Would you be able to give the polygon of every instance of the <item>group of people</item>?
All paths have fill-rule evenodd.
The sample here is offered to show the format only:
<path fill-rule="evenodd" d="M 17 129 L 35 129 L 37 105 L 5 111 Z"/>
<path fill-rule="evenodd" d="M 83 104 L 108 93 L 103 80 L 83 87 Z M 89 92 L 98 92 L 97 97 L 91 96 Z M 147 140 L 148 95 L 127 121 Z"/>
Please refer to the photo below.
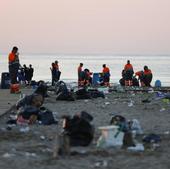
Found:
<path fill-rule="evenodd" d="M 30 84 L 31 81 L 33 76 L 34 70 L 31 64 L 30 64 L 28 68 L 24 63 L 23 68 L 20 64 L 19 61 L 19 57 L 18 48 L 14 46 L 11 52 L 8 57 L 9 63 L 9 71 L 11 80 L 11 84 L 21 83 L 23 82 L 26 84 Z M 133 66 L 130 62 L 128 59 L 127 63 L 122 71 L 122 77 L 119 82 L 123 86 L 139 86 L 139 80 L 142 87 L 146 86 L 150 87 L 150 84 L 152 80 L 152 71 L 147 67 L 149 66 L 144 66 L 144 69 L 140 71 L 134 72 Z M 83 70 L 83 63 L 79 63 L 81 64 L 78 67 L 78 86 L 88 86 L 92 84 L 92 75 L 93 73 L 88 69 L 87 68 Z M 106 86 L 110 86 L 110 76 L 111 76 L 109 67 L 105 66 L 107 65 L 105 64 L 102 65 L 102 71 L 101 69 L 99 84 L 102 85 Z M 60 77 L 61 73 L 59 69 L 59 65 L 57 60 L 51 64 L 51 68 L 50 68 L 52 76 L 52 85 L 53 85 L 60 80 Z M 136 76 L 137 77 L 139 78 L 137 80 Z"/>
<path fill-rule="evenodd" d="M 18 76 L 18 81 L 21 85 L 23 83 L 26 84 L 30 84 L 32 80 L 34 71 L 34 69 L 30 63 L 29 67 L 26 66 L 26 64 L 24 64 L 23 67 L 21 67 L 19 68 L 17 78 Z"/>
<path fill-rule="evenodd" d="M 60 78 L 61 73 L 59 69 L 59 64 L 57 60 L 51 64 L 51 69 L 50 67 L 52 78 L 52 86 L 54 86 L 56 82 L 57 82 L 61 79 Z"/>
<path fill-rule="evenodd" d="M 78 86 L 88 86 L 92 84 L 92 75 L 93 73 L 88 69 L 87 68 L 83 70 L 83 63 L 79 63 L 81 64 L 78 67 Z M 103 69 L 101 73 L 100 74 L 100 78 L 99 82 L 101 86 L 102 85 L 109 86 L 110 84 L 109 85 L 110 79 L 110 69 L 105 65 L 107 64 L 103 64 Z"/>
<path fill-rule="evenodd" d="M 30 64 L 28 68 L 24 63 L 23 67 L 20 65 L 19 58 L 18 48 L 15 45 L 12 50 L 8 57 L 9 68 L 9 72 L 11 81 L 11 84 L 15 84 L 20 83 L 30 84 L 31 81 L 33 76 L 34 70 L 31 64 Z"/>
<path fill-rule="evenodd" d="M 123 86 L 139 86 L 139 80 L 140 82 L 140 86 L 143 87 L 149 87 L 151 86 L 152 76 L 153 78 L 152 71 L 148 68 L 149 67 L 145 65 L 143 69 L 143 70 L 135 72 L 134 71 L 132 64 L 131 65 L 130 60 L 128 60 L 126 65 L 125 65 L 123 70 L 122 71 L 122 77 L 119 82 Z"/>
<path fill-rule="evenodd" d="M 132 64 L 131 65 L 130 60 L 128 60 L 127 63 L 122 71 L 122 77 L 119 81 L 122 86 L 138 86 L 145 87 L 145 86 L 149 87 L 151 86 L 152 76 L 153 78 L 152 71 L 145 65 L 143 70 L 135 72 L 134 71 Z M 88 70 L 90 69 L 84 69 L 83 71 L 83 63 L 79 63 L 81 64 L 78 67 L 78 86 L 87 86 L 92 84 L 92 77 L 91 77 L 93 73 Z M 103 64 L 103 68 L 100 74 L 100 77 L 99 84 L 105 86 L 110 86 L 110 76 L 111 76 L 109 67 L 106 66 L 106 64 Z M 139 83 L 140 80 L 140 85 Z"/>

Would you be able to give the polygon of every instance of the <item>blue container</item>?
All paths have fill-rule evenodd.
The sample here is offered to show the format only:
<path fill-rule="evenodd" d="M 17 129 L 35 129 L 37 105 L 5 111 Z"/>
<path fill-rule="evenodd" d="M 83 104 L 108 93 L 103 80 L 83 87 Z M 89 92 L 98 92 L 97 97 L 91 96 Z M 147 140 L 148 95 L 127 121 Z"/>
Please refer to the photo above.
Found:
<path fill-rule="evenodd" d="M 100 74 L 101 73 L 93 73 L 93 77 L 92 82 L 93 85 L 97 85 L 100 84 L 101 80 L 102 82 L 102 78 Z"/>
<path fill-rule="evenodd" d="M 3 72 L 1 75 L 1 88 L 4 89 L 9 89 L 10 87 L 10 74 L 7 72 Z"/>

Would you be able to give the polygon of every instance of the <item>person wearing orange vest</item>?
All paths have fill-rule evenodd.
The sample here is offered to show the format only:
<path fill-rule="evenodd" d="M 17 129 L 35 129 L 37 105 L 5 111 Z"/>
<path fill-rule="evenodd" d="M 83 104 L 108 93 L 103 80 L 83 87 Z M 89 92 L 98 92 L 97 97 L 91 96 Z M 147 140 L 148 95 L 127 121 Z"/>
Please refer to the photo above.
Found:
<path fill-rule="evenodd" d="M 83 63 L 80 63 L 80 64 L 77 70 L 78 74 L 78 86 L 81 86 L 82 74 L 82 70 L 83 72 L 82 67 L 83 69 Z"/>
<path fill-rule="evenodd" d="M 110 82 L 109 84 L 110 80 L 110 69 L 105 65 L 107 64 L 103 64 L 103 68 L 102 72 L 103 76 L 103 82 L 105 86 L 110 86 Z"/>
<path fill-rule="evenodd" d="M 17 76 L 20 64 L 19 63 L 19 58 L 18 49 L 17 47 L 13 47 L 12 51 L 11 52 L 8 57 L 9 71 L 10 76 L 11 80 L 11 84 L 16 84 L 17 82 Z"/>
<path fill-rule="evenodd" d="M 148 66 L 144 66 L 144 71 L 139 71 L 135 73 L 135 76 L 138 76 L 141 84 L 141 87 L 146 87 L 144 86 L 149 87 L 152 86 L 150 84 L 152 80 L 153 75 L 152 74 L 151 70 L 147 68 L 149 67 Z"/>
<path fill-rule="evenodd" d="M 152 72 L 149 68 L 148 70 L 148 66 L 144 66 L 144 82 L 145 86 L 150 87 L 151 87 L 150 83 L 151 83 L 153 75 L 152 76 Z"/>
<path fill-rule="evenodd" d="M 124 66 L 125 76 L 125 86 L 132 86 L 133 85 L 132 82 L 133 73 L 134 73 L 132 64 L 130 64 L 130 60 L 127 60 L 127 64 Z"/>

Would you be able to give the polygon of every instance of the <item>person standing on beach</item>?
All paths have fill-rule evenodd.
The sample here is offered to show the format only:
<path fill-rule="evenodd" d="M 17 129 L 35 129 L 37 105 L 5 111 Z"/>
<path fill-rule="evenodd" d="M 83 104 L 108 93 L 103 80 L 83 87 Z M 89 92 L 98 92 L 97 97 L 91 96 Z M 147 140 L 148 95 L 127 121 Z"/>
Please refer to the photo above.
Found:
<path fill-rule="evenodd" d="M 29 84 L 32 80 L 32 76 L 33 77 L 34 70 L 31 64 L 29 66 Z"/>
<path fill-rule="evenodd" d="M 58 82 L 60 79 L 61 73 L 59 69 L 59 65 L 57 59 L 55 62 L 55 66 L 54 64 L 56 71 L 56 78 Z"/>
<path fill-rule="evenodd" d="M 131 65 L 130 60 L 127 60 L 127 64 L 124 66 L 125 76 L 125 86 L 132 86 L 133 85 L 132 82 L 132 78 L 134 73 L 132 63 Z"/>
<path fill-rule="evenodd" d="M 81 62 L 78 68 L 78 86 L 82 85 L 81 84 L 81 82 L 82 76 L 81 78 L 82 74 L 83 69 L 82 71 L 83 66 L 83 62 L 82 64 Z"/>
<path fill-rule="evenodd" d="M 105 86 L 110 86 L 110 82 L 109 84 L 110 80 L 110 69 L 105 65 L 107 64 L 103 64 L 103 68 L 102 72 L 103 76 L 103 82 Z"/>
<path fill-rule="evenodd" d="M 17 82 L 17 76 L 20 65 L 19 60 L 19 56 L 18 49 L 15 45 L 12 50 L 8 57 L 9 68 L 9 72 L 11 80 L 11 84 L 16 84 Z"/>

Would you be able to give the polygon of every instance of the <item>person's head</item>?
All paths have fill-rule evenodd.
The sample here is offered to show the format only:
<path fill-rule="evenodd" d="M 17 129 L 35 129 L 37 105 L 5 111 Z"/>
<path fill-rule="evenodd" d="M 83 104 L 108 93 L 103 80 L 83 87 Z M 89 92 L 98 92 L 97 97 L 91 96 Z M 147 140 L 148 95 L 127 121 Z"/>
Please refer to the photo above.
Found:
<path fill-rule="evenodd" d="M 130 60 L 127 60 L 127 64 L 130 64 Z"/>
<path fill-rule="evenodd" d="M 24 64 L 23 67 L 26 68 L 26 64 Z"/>
<path fill-rule="evenodd" d="M 106 66 L 106 64 L 103 64 L 103 68 L 107 67 Z"/>
<path fill-rule="evenodd" d="M 80 67 L 83 67 L 83 63 L 80 63 Z"/>
<path fill-rule="evenodd" d="M 58 64 L 58 61 L 56 59 L 55 64 Z"/>
<path fill-rule="evenodd" d="M 85 72 L 89 72 L 89 69 L 85 68 L 87 69 L 84 69 Z"/>
<path fill-rule="evenodd" d="M 144 70 L 148 70 L 148 66 L 145 65 L 144 68 Z"/>
<path fill-rule="evenodd" d="M 31 105 L 37 107 L 41 107 L 43 103 L 44 99 L 42 95 L 40 94 L 36 94 L 38 95 L 34 95 L 32 99 Z"/>
<path fill-rule="evenodd" d="M 29 67 L 32 68 L 32 65 L 30 63 Z"/>
<path fill-rule="evenodd" d="M 53 69 L 55 67 L 55 63 L 53 63 L 51 65 Z"/>
<path fill-rule="evenodd" d="M 15 45 L 12 50 L 12 53 L 17 54 L 18 50 L 18 49 Z"/>

